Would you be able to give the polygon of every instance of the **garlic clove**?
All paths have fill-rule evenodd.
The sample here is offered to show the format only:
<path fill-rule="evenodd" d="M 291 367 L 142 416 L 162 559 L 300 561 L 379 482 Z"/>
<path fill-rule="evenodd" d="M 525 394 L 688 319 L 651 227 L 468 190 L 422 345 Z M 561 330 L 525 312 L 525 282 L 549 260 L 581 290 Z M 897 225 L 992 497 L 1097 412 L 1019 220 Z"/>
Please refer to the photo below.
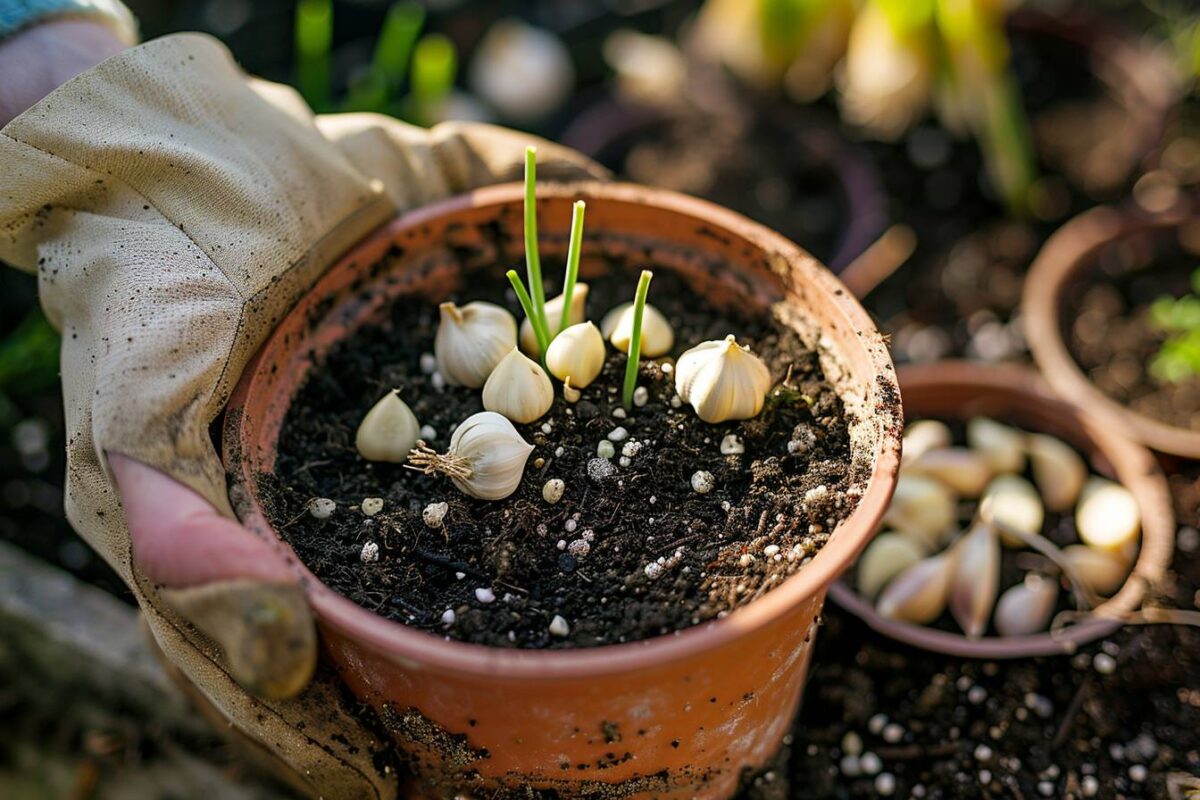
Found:
<path fill-rule="evenodd" d="M 1010 532 L 1014 531 L 1031 535 L 1040 534 L 1044 520 L 1044 509 L 1040 495 L 1029 481 L 1017 475 L 1003 474 L 992 480 L 984 492 L 979 509 L 980 516 L 995 525 L 999 531 L 1001 540 L 1007 546 L 1016 548 L 1025 547 L 1024 541 Z"/>
<path fill-rule="evenodd" d="M 1001 595 L 996 605 L 994 624 L 997 631 L 1001 636 L 1023 636 L 1047 630 L 1059 596 L 1059 587 L 1056 581 L 1036 573 L 1028 573 L 1022 583 L 1012 586 Z"/>
<path fill-rule="evenodd" d="M 952 435 L 949 427 L 939 420 L 928 419 L 912 422 L 906 428 L 903 436 L 902 457 L 902 466 L 931 450 L 950 447 L 952 443 Z"/>
<path fill-rule="evenodd" d="M 969 498 L 979 497 L 994 474 L 988 461 L 976 451 L 967 448 L 955 447 L 946 447 L 926 451 L 905 463 L 903 468 L 906 473 L 922 475 L 937 480 L 947 486 L 960 497 Z"/>
<path fill-rule="evenodd" d="M 428 474 L 439 473 L 450 477 L 455 486 L 467 495 L 486 500 L 498 500 L 510 496 L 519 486 L 527 459 L 534 448 L 523 439 L 509 420 L 499 413 L 486 411 L 473 414 L 455 428 L 447 453 L 438 454 L 427 448 L 416 449 L 409 457 L 410 464 Z"/>
<path fill-rule="evenodd" d="M 954 545 L 956 562 L 948 600 L 950 611 L 968 638 L 979 638 L 985 631 L 997 597 L 1000 575 L 1000 546 L 995 530 L 986 523 L 976 525 Z"/>
<path fill-rule="evenodd" d="M 555 337 L 548 347 L 546 355 L 546 364 L 551 374 L 563 381 L 570 379 L 574 388 L 583 389 L 595 380 L 603 368 L 606 352 L 604 340 L 596 326 L 590 322 L 583 322 L 568 327 Z"/>
<path fill-rule="evenodd" d="M 939 482 L 927 477 L 902 473 L 899 478 L 891 502 L 883 517 L 884 523 L 924 544 L 926 548 L 932 550 L 940 547 L 954 527 L 957 513 L 956 500 L 948 488 Z"/>
<path fill-rule="evenodd" d="M 872 599 L 896 576 L 926 556 L 927 552 L 925 548 L 911 538 L 897 533 L 888 532 L 877 535 L 858 560 L 856 587 L 862 596 Z"/>
<path fill-rule="evenodd" d="M 1085 544 L 1101 550 L 1118 551 L 1137 540 L 1140 530 L 1140 510 L 1132 493 L 1119 484 L 1103 478 L 1092 477 L 1084 485 L 1076 511 L 1076 527 L 1079 537 Z"/>
<path fill-rule="evenodd" d="M 581 397 L 581 392 L 572 385 L 572 379 L 569 374 L 563 381 L 562 394 L 565 401 L 569 403 L 573 404 L 579 401 Z"/>
<path fill-rule="evenodd" d="M 932 622 L 942 613 L 946 606 L 953 564 L 952 555 L 945 553 L 924 559 L 907 568 L 891 581 L 882 591 L 876 605 L 878 612 L 884 617 L 922 625 Z"/>
<path fill-rule="evenodd" d="M 586 321 L 586 302 L 589 292 L 588 284 L 580 282 L 576 284 L 572 294 L 570 310 L 567 325 L 571 326 Z M 531 323 L 527 318 L 521 322 L 519 335 L 520 347 L 524 352 L 535 358 L 542 354 Z M 545 302 L 545 311 L 551 338 L 559 329 L 563 313 L 563 298 L 561 294 Z"/>
<path fill-rule="evenodd" d="M 1022 472 L 1025 464 L 1025 434 L 1017 429 L 984 417 L 977 417 L 968 421 L 966 434 L 969 447 L 980 453 L 988 462 L 997 474 Z"/>
<path fill-rule="evenodd" d="M 1105 597 L 1111 596 L 1123 585 L 1130 571 L 1130 563 L 1123 555 L 1117 552 L 1096 549 L 1083 544 L 1073 544 L 1062 548 L 1062 554 L 1066 565 L 1072 576 L 1093 593 Z"/>
<path fill-rule="evenodd" d="M 1033 478 L 1048 510 L 1062 512 L 1071 508 L 1076 502 L 1088 476 L 1088 467 L 1076 451 L 1064 442 L 1054 437 L 1042 434 L 1030 434 L 1028 440 L 1028 452 Z"/>
<path fill-rule="evenodd" d="M 501 359 L 517 345 L 517 325 L 513 316 L 503 307 L 488 302 L 476 301 L 460 307 L 450 301 L 439 305 L 440 321 L 435 340 L 435 351 L 438 370 L 449 384 L 477 388 L 481 387 Z"/>
<path fill-rule="evenodd" d="M 705 342 L 690 349 L 680 356 L 675 367 L 675 383 L 677 393 L 684 402 L 690 403 L 702 421 L 711 423 L 752 418 L 760 412 L 771 385 L 770 373 L 765 364 L 747 348 L 738 346 L 732 334 L 723 339 Z"/>
<path fill-rule="evenodd" d="M 356 432 L 356 447 L 360 455 L 368 461 L 401 463 L 405 461 L 420 437 L 420 425 L 410 408 L 401 400 L 397 391 L 393 390 L 380 399 L 365 415 Z"/>
<path fill-rule="evenodd" d="M 515 422 L 526 424 L 537 420 L 549 410 L 553 402 L 554 393 L 553 386 L 541 367 L 514 347 L 500 362 L 484 384 L 482 395 L 483 406 L 486 410 L 499 413 Z"/>
<path fill-rule="evenodd" d="M 670 351 L 674 344 L 674 334 L 672 326 L 663 314 L 651 304 L 644 305 L 642 325 L 642 342 L 640 352 L 641 358 L 651 358 L 664 355 Z M 604 339 L 608 340 L 619 352 L 628 353 L 632 334 L 634 311 L 633 302 L 626 302 L 611 309 L 602 319 L 600 328 Z"/>

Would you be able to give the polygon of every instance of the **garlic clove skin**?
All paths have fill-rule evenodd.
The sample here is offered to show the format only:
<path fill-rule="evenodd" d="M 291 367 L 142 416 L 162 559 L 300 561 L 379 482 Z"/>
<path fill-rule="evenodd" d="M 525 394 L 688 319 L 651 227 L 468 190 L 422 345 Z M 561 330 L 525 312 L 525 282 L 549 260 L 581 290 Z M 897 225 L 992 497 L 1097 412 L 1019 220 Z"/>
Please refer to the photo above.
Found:
<path fill-rule="evenodd" d="M 1110 596 L 1122 587 L 1130 571 L 1130 563 L 1121 553 L 1096 549 L 1083 544 L 1072 544 L 1061 549 L 1067 567 L 1072 575 L 1089 590 L 1095 594 L 1106 597 Z"/>
<path fill-rule="evenodd" d="M 1003 474 L 994 479 L 985 490 L 979 506 L 980 516 L 995 525 L 1000 534 L 1001 541 L 1008 547 L 1018 548 L 1026 546 L 1024 541 L 1008 531 L 1033 535 L 1040 534 L 1044 520 L 1044 508 L 1041 497 L 1029 481 L 1017 475 Z"/>
<path fill-rule="evenodd" d="M 906 428 L 903 436 L 901 465 L 905 465 L 931 450 L 946 448 L 950 447 L 952 443 L 952 435 L 948 426 L 939 420 L 926 419 L 910 423 Z"/>
<path fill-rule="evenodd" d="M 1096 549 L 1111 551 L 1120 551 L 1135 541 L 1140 534 L 1140 510 L 1132 493 L 1116 482 L 1093 476 L 1084 485 L 1076 511 L 1076 530 L 1082 542 Z"/>
<path fill-rule="evenodd" d="M 928 624 L 940 616 L 946 605 L 953 565 L 953 558 L 948 552 L 922 560 L 904 570 L 883 589 L 876 604 L 877 611 L 884 617 L 921 625 Z"/>
<path fill-rule="evenodd" d="M 393 390 L 380 399 L 366 414 L 357 429 L 355 443 L 359 454 L 368 461 L 381 462 L 403 463 L 420 438 L 420 424 L 411 409 L 401 400 L 397 391 Z"/>
<path fill-rule="evenodd" d="M 501 359 L 517 345 L 517 325 L 513 316 L 503 307 L 483 301 L 475 301 L 460 307 L 450 301 L 439 305 L 440 321 L 435 340 L 435 353 L 438 370 L 450 385 L 459 385 L 476 389 L 481 387 Z"/>
<path fill-rule="evenodd" d="M 950 611 L 968 638 L 973 639 L 979 638 L 985 631 L 997 597 L 1000 575 L 1000 544 L 994 529 L 986 523 L 976 525 L 954 545 L 956 552 L 956 563 L 948 600 Z"/>
<path fill-rule="evenodd" d="M 604 341 L 598 328 L 590 321 L 571 325 L 553 339 L 546 352 L 546 365 L 550 372 L 561 381 L 570 380 L 573 387 L 577 389 L 585 388 L 594 381 L 603 368 L 606 352 Z"/>
<path fill-rule="evenodd" d="M 639 352 L 641 358 L 653 358 L 667 354 L 674 346 L 674 333 L 672 327 L 662 312 L 650 304 L 646 304 L 643 311 L 641 348 Z M 611 309 L 602 319 L 600 328 L 604 339 L 608 340 L 619 352 L 628 353 L 631 340 L 634 314 L 633 302 L 626 302 Z"/>
<path fill-rule="evenodd" d="M 923 544 L 929 550 L 937 549 L 944 543 L 949 533 L 953 531 L 957 517 L 956 501 L 949 489 L 939 482 L 925 476 L 908 474 L 901 472 L 892 499 L 882 521 L 887 525 Z"/>
<path fill-rule="evenodd" d="M 899 574 L 925 557 L 928 553 L 923 546 L 907 536 L 887 531 L 875 537 L 858 561 L 856 585 L 860 594 L 869 599 L 874 599 L 884 587 Z"/>
<path fill-rule="evenodd" d="M 527 424 L 539 419 L 550 409 L 554 396 L 553 386 L 540 365 L 525 356 L 515 346 L 500 362 L 484 384 L 482 395 L 483 406 L 488 411 L 496 412 L 517 423 Z"/>
<path fill-rule="evenodd" d="M 571 326 L 586 321 L 586 301 L 590 290 L 586 283 L 578 282 L 573 291 L 567 325 Z M 526 318 L 520 324 L 519 340 L 521 350 L 530 356 L 536 358 L 542 354 L 531 322 Z M 561 294 L 545 302 L 545 309 L 551 339 L 559 329 L 563 313 L 563 298 Z"/>
<path fill-rule="evenodd" d="M 439 473 L 447 475 L 458 489 L 469 496 L 486 500 L 498 500 L 508 497 L 517 489 L 523 476 L 524 468 L 533 446 L 524 441 L 511 422 L 501 414 L 485 411 L 470 416 L 455 429 L 446 454 L 437 454 L 425 447 L 413 452 L 408 459 L 410 463 L 428 473 Z"/>
<path fill-rule="evenodd" d="M 976 451 L 955 446 L 928 450 L 912 459 L 902 467 L 906 473 L 922 475 L 937 480 L 947 486 L 960 497 L 969 498 L 978 498 L 993 476 L 993 471 L 988 461 Z"/>
<path fill-rule="evenodd" d="M 977 452 L 985 458 L 997 474 L 1022 472 L 1025 465 L 1025 433 L 1017 429 L 984 417 L 976 417 L 967 422 L 966 436 L 969 447 Z"/>
<path fill-rule="evenodd" d="M 761 411 L 771 384 L 770 373 L 765 364 L 747 348 L 739 347 L 733 334 L 724 339 L 705 342 L 690 349 L 681 355 L 674 368 L 676 392 L 682 400 L 692 405 L 701 420 L 711 423 L 752 418 Z"/>
<path fill-rule="evenodd" d="M 1012 586 L 1001 595 L 996 605 L 994 624 L 997 631 L 1001 636 L 1025 636 L 1045 631 L 1049 624 L 1057 602 L 1059 591 L 1058 583 L 1050 578 L 1029 572 L 1022 583 Z"/>
<path fill-rule="evenodd" d="M 1030 434 L 1028 438 L 1028 454 L 1033 478 L 1047 508 L 1055 512 L 1063 512 L 1071 508 L 1076 502 L 1088 477 L 1088 467 L 1076 451 L 1064 442 L 1054 437 L 1042 434 Z"/>

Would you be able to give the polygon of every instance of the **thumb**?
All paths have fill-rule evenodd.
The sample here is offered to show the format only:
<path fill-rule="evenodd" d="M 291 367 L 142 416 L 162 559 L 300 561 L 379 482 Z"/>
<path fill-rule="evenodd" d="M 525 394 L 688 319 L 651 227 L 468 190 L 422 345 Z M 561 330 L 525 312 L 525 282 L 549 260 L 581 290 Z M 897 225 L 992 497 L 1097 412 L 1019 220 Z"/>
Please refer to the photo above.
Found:
<path fill-rule="evenodd" d="M 159 471 L 126 456 L 111 452 L 108 457 L 119 489 L 132 542 L 133 560 L 150 581 L 160 586 L 159 596 L 172 608 L 222 648 L 232 676 L 249 691 L 266 698 L 279 699 L 294 696 L 304 689 L 314 672 L 316 657 L 316 633 L 303 591 L 279 551 L 232 520 L 221 515 L 201 495 Z"/>

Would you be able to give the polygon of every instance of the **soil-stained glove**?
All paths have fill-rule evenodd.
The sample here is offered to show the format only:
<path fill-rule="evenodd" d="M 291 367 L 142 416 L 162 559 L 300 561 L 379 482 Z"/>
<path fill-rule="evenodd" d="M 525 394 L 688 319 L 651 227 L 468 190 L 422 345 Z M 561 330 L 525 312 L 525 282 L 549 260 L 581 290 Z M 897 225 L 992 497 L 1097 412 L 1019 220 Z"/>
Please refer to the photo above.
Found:
<path fill-rule="evenodd" d="M 218 42 L 202 35 L 176 35 L 121 53 L 65 84 L 0 130 L 0 259 L 38 274 L 44 310 L 63 335 L 62 366 L 68 439 L 67 512 L 74 526 L 130 584 L 165 655 L 230 722 L 291 768 L 298 782 L 326 798 L 390 797 L 394 779 L 374 769 L 371 754 L 384 746 L 354 722 L 329 684 L 306 686 L 315 661 L 315 633 L 302 593 L 272 547 L 236 526 L 210 429 L 249 360 L 271 328 L 334 259 L 395 213 L 488 183 L 517 178 L 528 136 L 487 126 L 445 124 L 428 131 L 373 114 L 315 119 L 294 91 L 246 78 Z M 541 143 L 542 176 L 600 177 L 600 169 L 566 150 Z"/>

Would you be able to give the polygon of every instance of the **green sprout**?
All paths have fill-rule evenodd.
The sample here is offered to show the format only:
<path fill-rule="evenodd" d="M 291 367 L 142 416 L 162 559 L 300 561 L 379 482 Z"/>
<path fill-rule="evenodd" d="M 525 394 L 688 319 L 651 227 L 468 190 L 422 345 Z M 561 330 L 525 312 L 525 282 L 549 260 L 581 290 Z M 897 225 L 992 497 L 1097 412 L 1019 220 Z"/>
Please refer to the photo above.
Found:
<path fill-rule="evenodd" d="M 649 286 L 653 273 L 649 270 L 643 270 L 638 281 L 633 307 L 634 313 L 623 388 L 622 400 L 623 406 L 627 410 L 631 407 L 637 379 L 642 339 L 642 324 Z"/>
<path fill-rule="evenodd" d="M 534 303 L 524 285 L 517 271 L 509 269 L 506 275 L 513 287 L 520 304 L 531 324 L 543 359 L 548 348 L 550 340 L 545 329 L 541 324 L 536 314 Z"/>
<path fill-rule="evenodd" d="M 1179 298 L 1168 296 L 1160 297 L 1151 304 L 1148 317 L 1151 326 L 1167 336 L 1150 363 L 1149 372 L 1152 378 L 1161 383 L 1178 383 L 1200 375 L 1200 268 L 1191 274 L 1192 293 Z"/>
<path fill-rule="evenodd" d="M 333 11 L 332 0 L 300 0 L 296 7 L 294 32 L 297 69 L 296 79 L 298 87 L 309 104 L 319 111 L 328 110 L 332 99 L 331 54 L 333 35 Z"/>
<path fill-rule="evenodd" d="M 581 253 L 584 218 L 586 206 L 585 202 L 581 200 L 574 203 L 567 261 L 563 287 L 563 308 L 557 333 L 561 333 L 569 325 L 571 304 L 577 279 Z"/>
<path fill-rule="evenodd" d="M 542 332 L 541 336 L 547 340 L 543 347 L 543 353 L 548 341 L 548 323 L 545 311 L 545 293 L 542 277 L 538 244 L 536 193 L 536 146 L 527 146 L 525 155 L 524 198 L 524 233 L 526 254 L 527 276 L 533 300 L 533 314 L 527 313 L 535 330 L 540 326 Z M 563 315 L 568 315 L 565 307 Z"/>

